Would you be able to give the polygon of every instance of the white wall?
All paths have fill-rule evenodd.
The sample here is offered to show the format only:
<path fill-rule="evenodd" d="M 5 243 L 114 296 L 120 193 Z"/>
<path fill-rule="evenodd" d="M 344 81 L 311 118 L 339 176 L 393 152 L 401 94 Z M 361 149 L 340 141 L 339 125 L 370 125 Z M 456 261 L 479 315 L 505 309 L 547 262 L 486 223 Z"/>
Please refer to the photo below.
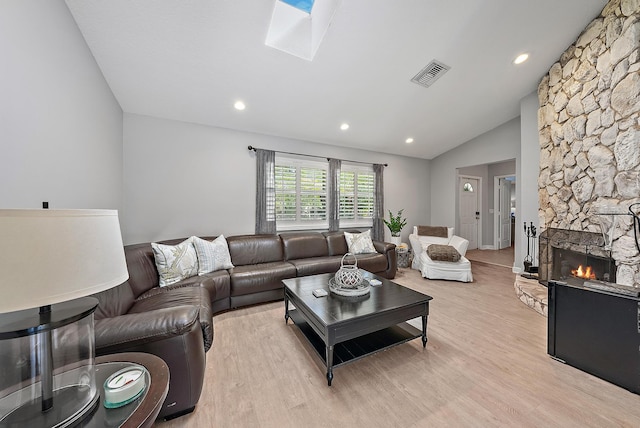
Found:
<path fill-rule="evenodd" d="M 256 172 L 255 153 L 246 149 L 249 145 L 260 148 L 376 163 L 389 163 L 384 173 L 385 193 L 385 210 L 391 209 L 394 213 L 403 208 L 410 225 L 428 223 L 430 219 L 429 161 L 385 154 L 306 142 L 125 113 L 124 118 L 124 199 L 123 230 L 125 242 L 132 243 L 197 235 L 230 235 L 254 233 Z M 403 230 L 404 241 L 408 241 L 409 226 Z"/>
<path fill-rule="evenodd" d="M 0 4 L 0 173 L 0 208 L 40 208 L 43 201 L 50 201 L 50 208 L 99 208 L 120 209 L 122 200 L 122 112 L 65 4 L 62 0 L 49 1 L 27 0 L 3 0 Z"/>
<path fill-rule="evenodd" d="M 537 93 L 533 92 L 521 100 L 521 157 L 524 161 L 517 164 L 517 174 L 516 197 L 517 216 L 516 231 L 522 230 L 523 222 L 532 222 L 537 229 L 539 236 L 540 229 L 538 213 L 539 206 L 538 189 L 538 182 L 540 159 L 540 150 L 538 126 L 538 113 L 539 103 Z M 524 269 L 523 262 L 526 253 L 527 241 L 523 232 L 516 234 L 515 268 Z"/>
<path fill-rule="evenodd" d="M 431 223 L 435 225 L 443 225 L 455 227 L 457 223 L 457 170 L 463 168 L 476 165 L 496 163 L 516 158 L 516 167 L 519 162 L 520 156 L 520 118 L 515 118 L 435 158 L 431 161 L 430 182 L 432 200 Z M 489 208 L 484 201 L 482 209 L 486 214 Z"/>

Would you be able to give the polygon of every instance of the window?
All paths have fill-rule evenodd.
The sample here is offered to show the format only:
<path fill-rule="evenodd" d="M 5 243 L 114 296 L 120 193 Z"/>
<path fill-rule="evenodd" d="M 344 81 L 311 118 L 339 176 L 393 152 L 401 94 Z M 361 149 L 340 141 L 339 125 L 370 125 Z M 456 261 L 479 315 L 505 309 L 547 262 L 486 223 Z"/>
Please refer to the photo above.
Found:
<path fill-rule="evenodd" d="M 276 226 L 277 231 L 312 229 L 329 229 L 328 199 L 328 163 L 292 155 L 276 155 L 275 166 L 275 204 Z M 342 162 L 339 178 L 339 211 L 340 227 L 372 227 L 373 217 L 375 197 L 375 176 L 372 165 L 358 165 Z"/>
<path fill-rule="evenodd" d="M 275 172 L 276 206 L 275 206 L 277 230 L 312 229 L 328 229 L 327 204 L 327 187 L 328 163 L 293 157 L 277 155 L 276 159 Z"/>
<path fill-rule="evenodd" d="M 373 170 L 371 166 L 352 165 L 343 162 L 341 168 L 339 185 L 340 197 L 339 215 L 341 227 L 367 227 L 372 225 L 374 206 L 375 184 L 375 178 Z"/>

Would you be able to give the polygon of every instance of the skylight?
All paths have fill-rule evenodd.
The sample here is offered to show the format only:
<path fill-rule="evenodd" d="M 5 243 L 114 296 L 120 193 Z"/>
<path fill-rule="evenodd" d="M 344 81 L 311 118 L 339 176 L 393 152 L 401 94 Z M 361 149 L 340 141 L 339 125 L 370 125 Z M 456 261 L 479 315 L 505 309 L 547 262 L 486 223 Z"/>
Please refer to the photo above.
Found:
<path fill-rule="evenodd" d="M 276 0 L 265 44 L 269 46 L 309 61 L 313 59 L 329 27 L 339 5 L 342 0 Z"/>
<path fill-rule="evenodd" d="M 310 14 L 313 7 L 314 3 L 315 0 L 281 0 L 281 1 L 294 7 L 308 14 Z"/>

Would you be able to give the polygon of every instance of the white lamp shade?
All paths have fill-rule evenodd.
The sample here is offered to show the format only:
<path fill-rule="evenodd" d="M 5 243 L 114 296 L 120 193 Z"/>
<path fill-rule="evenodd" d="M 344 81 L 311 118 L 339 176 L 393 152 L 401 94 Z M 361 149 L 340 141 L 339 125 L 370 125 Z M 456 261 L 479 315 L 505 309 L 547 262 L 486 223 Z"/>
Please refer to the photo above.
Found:
<path fill-rule="evenodd" d="M 109 289 L 126 281 L 128 276 L 118 215 L 116 210 L 6 210 L 0 210 L 0 314 L 58 303 L 86 296 Z"/>

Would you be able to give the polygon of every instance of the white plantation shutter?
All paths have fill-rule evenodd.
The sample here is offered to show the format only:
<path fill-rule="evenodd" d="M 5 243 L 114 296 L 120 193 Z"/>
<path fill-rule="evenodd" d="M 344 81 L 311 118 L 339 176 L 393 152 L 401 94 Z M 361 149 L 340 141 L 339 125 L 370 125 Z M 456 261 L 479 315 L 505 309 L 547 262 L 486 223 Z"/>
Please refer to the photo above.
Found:
<path fill-rule="evenodd" d="M 318 220 L 323 221 L 327 219 L 327 170 L 307 167 L 300 167 L 300 218 L 303 220 Z"/>
<path fill-rule="evenodd" d="M 297 203 L 297 168 L 289 166 L 285 166 L 275 165 L 276 208 L 276 221 L 284 220 L 289 221 L 296 221 Z"/>
<path fill-rule="evenodd" d="M 340 197 L 339 216 L 341 220 L 354 220 L 356 212 L 355 209 L 355 172 L 345 171 L 341 171 L 340 176 Z"/>
<path fill-rule="evenodd" d="M 340 177 L 340 215 L 341 227 L 366 227 L 372 225 L 372 221 L 375 198 L 375 183 L 373 170 L 371 166 L 351 165 L 343 162 Z"/>
<path fill-rule="evenodd" d="M 374 183 L 374 176 L 373 172 L 359 173 L 356 180 L 358 193 L 357 194 L 357 211 L 359 219 L 371 219 L 373 215 L 375 188 Z"/>
<path fill-rule="evenodd" d="M 327 189 L 328 163 L 313 161 L 293 157 L 277 156 L 275 171 L 276 193 L 276 221 L 278 230 L 328 228 L 327 205 Z"/>

